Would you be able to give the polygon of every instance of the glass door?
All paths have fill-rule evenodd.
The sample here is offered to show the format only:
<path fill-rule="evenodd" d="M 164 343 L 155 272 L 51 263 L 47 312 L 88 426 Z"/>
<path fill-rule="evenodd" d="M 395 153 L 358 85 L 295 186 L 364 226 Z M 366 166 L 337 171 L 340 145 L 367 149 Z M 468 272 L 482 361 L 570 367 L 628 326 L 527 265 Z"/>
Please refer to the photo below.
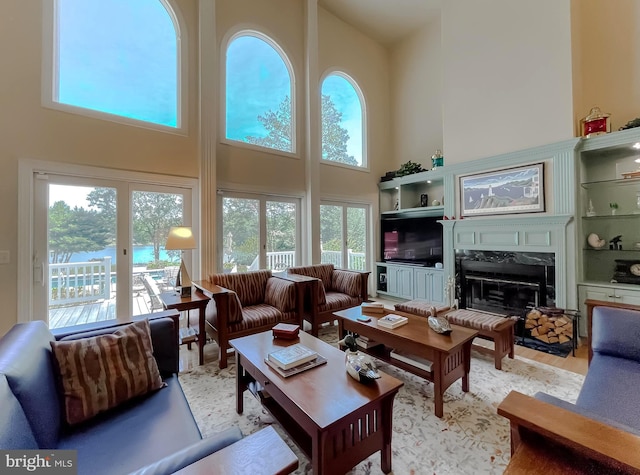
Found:
<path fill-rule="evenodd" d="M 222 235 L 220 241 L 222 245 L 221 255 L 223 272 L 243 272 L 261 269 L 267 269 L 277 272 L 293 266 L 298 262 L 299 210 L 298 200 L 257 195 L 247 196 L 230 193 L 222 198 Z"/>
<path fill-rule="evenodd" d="M 368 267 L 367 253 L 368 245 L 368 206 L 351 204 L 332 204 L 326 203 L 320 205 L 321 247 L 321 262 L 334 264 L 336 268 L 365 271 Z"/>
<path fill-rule="evenodd" d="M 34 269 L 34 315 L 47 321 L 51 329 L 106 320 L 122 319 L 162 309 L 159 297 L 160 292 L 172 289 L 181 256 L 179 251 L 165 251 L 164 246 L 169 228 L 176 225 L 190 225 L 191 207 L 190 190 L 165 186 L 150 186 L 117 181 L 49 175 L 35 180 L 34 233 L 33 265 Z M 191 266 L 191 251 L 183 256 L 187 266 Z"/>

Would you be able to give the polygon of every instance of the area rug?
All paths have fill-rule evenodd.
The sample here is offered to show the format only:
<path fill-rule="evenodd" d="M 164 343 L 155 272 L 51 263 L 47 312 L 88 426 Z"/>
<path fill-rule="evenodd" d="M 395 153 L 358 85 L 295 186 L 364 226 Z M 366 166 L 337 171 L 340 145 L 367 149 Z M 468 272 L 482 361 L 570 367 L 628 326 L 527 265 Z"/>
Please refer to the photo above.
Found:
<path fill-rule="evenodd" d="M 508 420 L 497 415 L 496 408 L 512 389 L 530 395 L 543 391 L 574 403 L 583 382 L 583 376 L 519 357 L 513 360 L 504 358 L 502 371 L 495 370 L 492 358 L 473 351 L 472 355 L 469 393 L 462 392 L 460 381 L 455 382 L 444 394 L 444 416 L 441 420 L 434 415 L 433 385 L 418 377 L 384 363 L 379 363 L 379 369 L 403 381 L 404 385 L 395 398 L 393 416 L 392 458 L 393 473 L 397 475 L 464 474 L 502 474 L 510 459 L 510 437 Z M 219 371 L 217 360 L 179 375 L 182 385 L 199 427 L 204 437 L 233 426 L 238 426 L 246 436 L 271 423 L 271 418 L 256 399 L 247 392 L 244 396 L 244 414 L 238 415 L 235 410 L 235 366 L 230 360 L 229 367 Z M 382 474 L 379 451 L 356 466 L 350 473 L 356 475 Z M 274 427 L 297 455 L 301 464 L 294 474 L 311 474 L 312 470 L 308 459 L 275 422 Z M 336 327 L 321 328 L 320 338 L 335 345 L 337 340 Z"/>

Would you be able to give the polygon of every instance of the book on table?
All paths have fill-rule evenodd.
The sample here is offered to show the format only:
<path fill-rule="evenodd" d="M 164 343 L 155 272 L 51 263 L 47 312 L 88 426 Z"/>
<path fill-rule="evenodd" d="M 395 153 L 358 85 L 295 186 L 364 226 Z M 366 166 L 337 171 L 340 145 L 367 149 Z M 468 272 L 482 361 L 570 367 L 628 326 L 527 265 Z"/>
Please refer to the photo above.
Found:
<path fill-rule="evenodd" d="M 359 336 L 354 340 L 356 340 L 356 344 L 360 347 L 366 349 L 367 349 L 382 345 L 380 343 L 365 337 Z"/>
<path fill-rule="evenodd" d="M 378 325 L 387 328 L 394 329 L 399 327 L 407 323 L 408 323 L 408 318 L 400 315 L 393 314 L 389 314 L 377 320 Z"/>
<path fill-rule="evenodd" d="M 282 376 L 286 378 L 310 369 L 327 363 L 327 359 L 320 355 L 316 355 L 316 357 L 312 360 L 307 361 L 296 366 L 287 369 L 283 369 L 273 362 L 267 358 L 265 358 L 265 363 L 269 366 L 275 371 Z"/>
<path fill-rule="evenodd" d="M 295 367 L 313 360 L 319 355 L 314 351 L 301 344 L 298 343 L 272 352 L 267 355 L 267 360 L 273 363 L 281 369 L 286 370 Z"/>
<path fill-rule="evenodd" d="M 390 352 L 390 357 L 408 364 L 419 368 L 429 372 L 431 372 L 433 363 L 429 360 L 425 358 L 415 355 L 410 354 L 397 349 L 395 349 Z"/>
<path fill-rule="evenodd" d="M 384 304 L 376 302 L 363 302 L 361 305 L 361 311 L 364 313 L 383 313 L 385 310 Z"/>

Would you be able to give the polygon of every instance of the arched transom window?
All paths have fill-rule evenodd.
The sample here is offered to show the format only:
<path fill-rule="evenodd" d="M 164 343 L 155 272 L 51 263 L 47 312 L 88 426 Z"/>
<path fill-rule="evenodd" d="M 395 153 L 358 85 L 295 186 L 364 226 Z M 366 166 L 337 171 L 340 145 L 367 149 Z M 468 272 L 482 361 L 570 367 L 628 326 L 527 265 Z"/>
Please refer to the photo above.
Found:
<path fill-rule="evenodd" d="M 172 127 L 180 127 L 179 60 L 179 37 L 176 20 L 172 11 L 163 0 L 102 0 L 98 1 L 76 0 L 55 0 L 55 6 L 52 11 L 54 39 L 51 100 L 53 107 L 57 104 L 71 106 L 73 112 L 82 112 L 76 108 Z"/>
<path fill-rule="evenodd" d="M 254 32 L 243 32 L 235 35 L 229 42 L 226 53 L 226 91 L 225 137 L 231 140 L 286 152 L 295 153 L 295 115 L 292 69 L 286 55 L 272 40 L 261 34 Z"/>
<path fill-rule="evenodd" d="M 322 141 L 322 159 L 359 167 L 366 167 L 365 129 L 364 110 L 362 95 L 354 81 L 344 73 L 332 73 L 325 78 L 322 84 L 321 101 Z"/>

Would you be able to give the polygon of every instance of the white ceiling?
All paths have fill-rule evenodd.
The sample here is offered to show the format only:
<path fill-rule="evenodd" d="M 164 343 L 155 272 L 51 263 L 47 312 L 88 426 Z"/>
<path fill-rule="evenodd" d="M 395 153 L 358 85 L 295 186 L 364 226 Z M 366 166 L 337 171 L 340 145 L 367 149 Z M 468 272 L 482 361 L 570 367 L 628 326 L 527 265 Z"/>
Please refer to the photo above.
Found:
<path fill-rule="evenodd" d="M 440 13 L 441 0 L 318 0 L 319 5 L 372 38 L 385 45 L 390 45 L 423 26 Z"/>

